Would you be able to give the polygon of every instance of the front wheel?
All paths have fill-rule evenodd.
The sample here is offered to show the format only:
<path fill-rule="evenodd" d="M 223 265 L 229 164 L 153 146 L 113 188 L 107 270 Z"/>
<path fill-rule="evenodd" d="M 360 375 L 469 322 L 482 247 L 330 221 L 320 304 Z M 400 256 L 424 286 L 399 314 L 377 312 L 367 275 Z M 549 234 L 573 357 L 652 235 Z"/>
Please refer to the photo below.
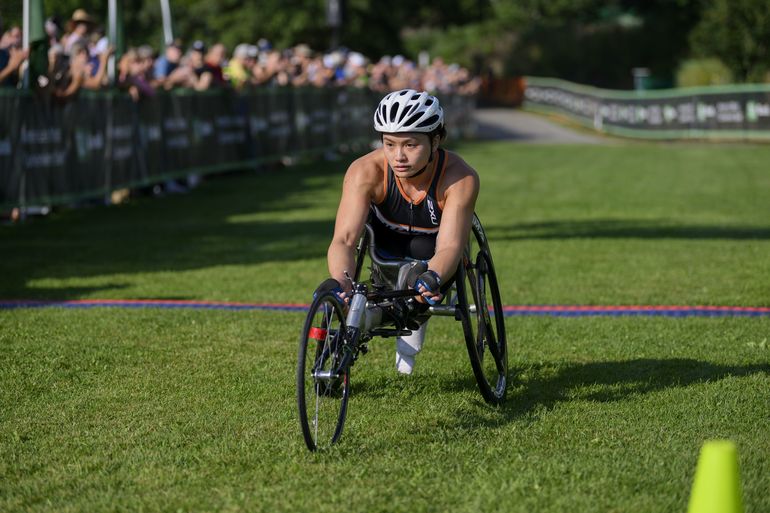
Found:
<path fill-rule="evenodd" d="M 344 355 L 344 339 L 346 328 L 342 305 L 333 293 L 327 292 L 319 295 L 311 305 L 300 337 L 297 372 L 297 399 L 300 423 L 304 439 L 309 450 L 314 451 L 335 444 L 341 436 L 345 420 L 350 390 L 349 368 L 339 370 L 339 365 Z"/>

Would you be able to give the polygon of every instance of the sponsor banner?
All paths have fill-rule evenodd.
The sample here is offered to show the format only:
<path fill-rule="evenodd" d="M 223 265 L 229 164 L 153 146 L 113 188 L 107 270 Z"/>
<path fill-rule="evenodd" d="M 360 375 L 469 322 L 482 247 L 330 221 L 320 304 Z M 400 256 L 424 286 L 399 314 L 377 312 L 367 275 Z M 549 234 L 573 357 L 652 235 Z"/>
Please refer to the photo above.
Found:
<path fill-rule="evenodd" d="M 66 204 L 89 198 L 106 198 L 116 189 L 142 187 L 191 174 L 202 174 L 242 168 L 305 154 L 355 148 L 362 149 L 376 138 L 372 125 L 372 113 L 382 95 L 367 90 L 348 88 L 287 88 L 261 88 L 239 93 L 231 91 L 158 91 L 156 95 L 136 102 L 122 91 L 81 91 L 76 98 L 63 104 L 24 91 L 10 90 L 0 91 L 0 207 Z M 460 127 L 469 126 L 475 102 L 472 97 L 442 96 L 448 124 Z"/>
<path fill-rule="evenodd" d="M 23 179 L 20 151 L 13 149 L 20 147 L 19 139 L 21 131 L 21 115 L 29 108 L 25 105 L 30 101 L 32 95 L 21 93 L 13 96 L 8 95 L 0 96 L 0 204 L 8 204 L 15 203 L 21 191 L 25 189 Z"/>
<path fill-rule="evenodd" d="M 137 142 L 137 165 L 139 169 L 139 175 L 143 181 L 148 182 L 152 181 L 153 170 L 171 169 L 167 164 L 166 151 L 167 147 L 164 138 L 164 112 L 163 107 L 168 97 L 163 97 L 154 102 L 141 102 L 137 103 L 138 113 L 138 122 L 136 138 Z"/>
<path fill-rule="evenodd" d="M 560 80 L 528 77 L 525 93 L 525 107 L 564 113 L 599 131 L 622 136 L 668 139 L 687 138 L 770 139 L 770 85 L 727 86 L 648 91 L 612 91 L 583 86 Z"/>
<path fill-rule="evenodd" d="M 51 103 L 44 101 L 35 101 L 31 96 L 23 104 L 23 110 L 20 114 L 20 123 L 17 144 L 11 148 L 11 152 L 18 152 L 17 156 L 20 173 L 20 186 L 27 197 L 48 197 L 59 191 L 64 194 L 70 191 L 69 179 L 74 171 L 70 172 L 70 168 L 73 133 L 72 127 L 69 123 L 73 120 L 73 109 L 69 106 L 62 108 L 52 107 Z"/>
<path fill-rule="evenodd" d="M 60 194 L 74 194 L 78 192 L 77 188 L 87 191 L 102 192 L 107 188 L 107 174 L 99 170 L 106 161 L 109 149 L 108 128 L 109 119 L 104 115 L 105 111 L 104 106 L 105 100 L 90 94 L 84 94 L 75 109 L 75 104 L 67 104 L 63 110 L 68 110 L 72 120 L 71 126 L 73 139 L 71 161 L 69 166 L 70 174 L 67 181 L 68 185 L 68 191 L 60 191 Z M 75 186 L 76 190 L 69 190 L 69 186 Z"/>

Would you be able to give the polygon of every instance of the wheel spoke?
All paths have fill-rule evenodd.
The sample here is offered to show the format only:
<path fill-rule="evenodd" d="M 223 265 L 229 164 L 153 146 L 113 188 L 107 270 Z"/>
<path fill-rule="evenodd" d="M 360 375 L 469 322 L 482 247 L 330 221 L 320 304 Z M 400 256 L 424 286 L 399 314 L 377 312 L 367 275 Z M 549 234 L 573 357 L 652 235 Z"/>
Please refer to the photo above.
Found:
<path fill-rule="evenodd" d="M 313 418 L 313 422 L 314 432 L 313 438 L 317 445 L 318 437 L 318 428 L 319 424 L 318 419 L 318 415 L 320 407 L 320 395 L 318 392 L 319 385 L 320 384 L 316 383 L 315 408 L 315 413 Z"/>
<path fill-rule="evenodd" d="M 479 286 L 479 295 L 482 305 L 480 312 L 481 319 L 479 323 L 480 337 L 488 347 L 492 355 L 496 362 L 500 359 L 500 354 L 498 346 L 497 338 L 490 314 L 487 299 L 487 283 L 488 275 L 485 271 L 480 269 L 478 282 Z"/>

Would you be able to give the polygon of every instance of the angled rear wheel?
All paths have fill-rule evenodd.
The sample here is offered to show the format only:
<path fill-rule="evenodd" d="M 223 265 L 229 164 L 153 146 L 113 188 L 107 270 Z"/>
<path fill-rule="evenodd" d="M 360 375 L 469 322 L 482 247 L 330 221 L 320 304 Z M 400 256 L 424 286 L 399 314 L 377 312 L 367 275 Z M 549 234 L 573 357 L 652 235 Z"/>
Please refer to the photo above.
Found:
<path fill-rule="evenodd" d="M 486 401 L 492 404 L 499 404 L 504 400 L 507 388 L 507 376 L 508 368 L 507 345 L 502 303 L 494 267 L 486 238 L 478 218 L 474 215 L 471 239 L 457 272 L 457 301 L 467 348 L 473 372 L 482 395 Z"/>

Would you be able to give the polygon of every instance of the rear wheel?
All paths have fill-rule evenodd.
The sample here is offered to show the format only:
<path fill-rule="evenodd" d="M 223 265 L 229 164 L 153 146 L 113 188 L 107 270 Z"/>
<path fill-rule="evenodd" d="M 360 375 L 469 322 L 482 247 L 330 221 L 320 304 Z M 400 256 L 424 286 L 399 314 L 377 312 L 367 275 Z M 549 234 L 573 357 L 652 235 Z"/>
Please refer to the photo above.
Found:
<path fill-rule="evenodd" d="M 507 373 L 508 369 L 506 336 L 502 305 L 497 281 L 491 256 L 484 232 L 478 220 L 474 214 L 473 233 L 457 273 L 457 301 L 468 351 L 473 371 L 481 393 L 485 400 L 492 404 L 499 404 L 504 400 L 507 388 Z"/>
<path fill-rule="evenodd" d="M 335 444 L 341 436 L 345 420 L 350 390 L 349 367 L 341 371 L 337 368 L 344 355 L 344 338 L 346 327 L 342 306 L 335 294 L 327 292 L 318 296 L 311 305 L 300 337 L 297 373 L 297 398 L 301 428 L 307 447 L 312 451 Z"/>

